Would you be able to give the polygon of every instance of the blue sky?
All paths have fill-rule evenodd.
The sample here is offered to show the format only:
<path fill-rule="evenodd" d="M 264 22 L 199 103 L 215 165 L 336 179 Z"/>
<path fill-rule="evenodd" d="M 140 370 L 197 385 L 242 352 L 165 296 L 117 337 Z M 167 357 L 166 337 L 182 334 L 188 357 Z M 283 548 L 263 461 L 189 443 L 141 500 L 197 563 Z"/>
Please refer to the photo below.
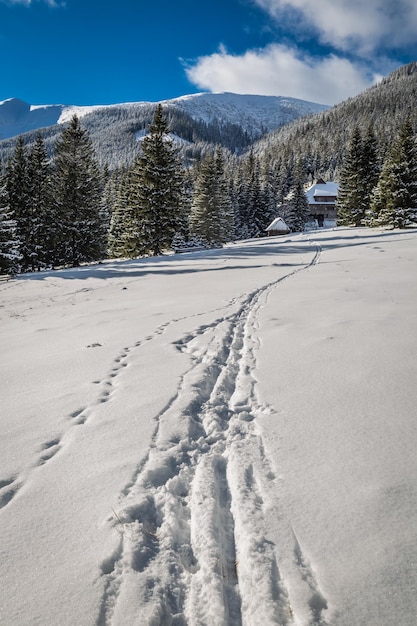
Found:
<path fill-rule="evenodd" d="M 1 62 L 0 100 L 16 96 L 32 104 L 105 104 L 133 101 L 157 101 L 200 91 L 224 91 L 289 96 L 332 105 L 360 92 L 400 65 L 417 59 L 417 4 L 415 0 L 277 0 L 64 0 L 0 0 L 0 54 Z"/>

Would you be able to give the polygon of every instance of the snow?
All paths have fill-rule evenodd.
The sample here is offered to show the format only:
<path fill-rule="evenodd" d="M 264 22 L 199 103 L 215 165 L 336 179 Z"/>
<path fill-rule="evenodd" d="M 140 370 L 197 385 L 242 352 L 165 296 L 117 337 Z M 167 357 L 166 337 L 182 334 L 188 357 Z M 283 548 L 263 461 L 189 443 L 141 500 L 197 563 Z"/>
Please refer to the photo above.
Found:
<path fill-rule="evenodd" d="M 92 105 L 88 106 L 86 105 L 82 106 L 70 105 L 62 107 L 62 111 L 56 123 L 61 124 L 69 122 L 75 114 L 80 120 L 84 116 L 92 113 L 95 111 L 103 109 L 103 105 Z M 32 107 L 32 111 L 33 109 L 36 107 Z"/>
<path fill-rule="evenodd" d="M 294 98 L 281 96 L 267 96 L 247 94 L 225 93 L 199 93 L 185 96 L 165 101 L 161 103 L 175 106 L 190 114 L 193 118 L 202 120 L 209 123 L 216 119 L 233 123 L 239 125 L 247 131 L 260 133 L 274 130 L 286 123 L 305 115 L 316 113 L 329 109 L 328 105 L 314 103 Z"/>
<path fill-rule="evenodd" d="M 313 185 L 306 190 L 307 199 L 309 204 L 315 204 L 316 200 L 316 197 L 325 197 L 327 196 L 333 198 L 338 196 L 339 188 L 339 184 L 330 181 L 323 183 L 317 183 Z"/>
<path fill-rule="evenodd" d="M 193 118 L 210 122 L 216 119 L 223 123 L 233 123 L 240 126 L 246 131 L 260 133 L 266 130 L 272 130 L 301 116 L 329 109 L 329 106 L 296 99 L 277 96 L 262 96 L 225 93 L 214 94 L 210 93 L 199 93 L 162 101 L 161 105 L 176 107 L 186 112 Z M 0 102 L 0 140 L 15 136 L 29 131 L 68 122 L 74 114 L 81 118 L 96 111 L 115 108 L 136 109 L 141 110 L 155 104 L 151 102 L 135 102 L 105 105 L 31 105 L 15 97 Z"/>
<path fill-rule="evenodd" d="M 281 230 L 286 233 L 289 232 L 288 226 L 286 224 L 282 217 L 276 217 L 266 229 L 266 231 L 272 231 L 270 230 L 277 231 Z"/>
<path fill-rule="evenodd" d="M 316 188 L 316 189 L 314 192 L 314 196 L 328 196 L 333 197 L 338 194 L 335 194 L 335 192 L 332 192 L 328 190 L 324 189 L 321 190 Z"/>
<path fill-rule="evenodd" d="M 69 121 L 75 113 L 80 118 L 102 107 L 97 106 L 49 105 L 31 105 L 23 101 L 16 98 L 11 98 L 0 102 L 0 139 L 10 138 L 29 131 L 64 123 Z"/>
<path fill-rule="evenodd" d="M 183 139 L 174 133 L 170 133 L 164 137 L 165 142 L 166 141 L 172 142 L 174 146 L 181 147 L 179 146 L 191 145 L 191 142 Z M 147 129 L 141 129 L 135 133 L 135 137 L 138 142 L 142 142 L 145 137 L 149 136 L 149 133 Z"/>
<path fill-rule="evenodd" d="M 287 238 L 271 237 L 212 250 L 131 261 L 109 261 L 95 266 L 27 275 L 0 284 L 2 395 L 0 469 L 0 623 L 9 626 L 125 626 L 167 624 L 341 626 L 412 626 L 417 610 L 417 543 L 416 312 L 417 230 L 383 232 L 360 229 L 332 229 Z"/>

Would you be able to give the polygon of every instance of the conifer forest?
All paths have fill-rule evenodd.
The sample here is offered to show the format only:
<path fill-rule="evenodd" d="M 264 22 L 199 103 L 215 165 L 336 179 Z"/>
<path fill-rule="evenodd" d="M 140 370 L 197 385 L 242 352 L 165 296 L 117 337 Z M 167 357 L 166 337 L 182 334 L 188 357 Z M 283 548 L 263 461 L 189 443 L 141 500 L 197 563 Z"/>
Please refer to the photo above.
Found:
<path fill-rule="evenodd" d="M 412 63 L 398 70 L 362 94 L 330 109 L 296 120 L 262 136 L 251 136 L 239 126 L 207 125 L 164 109 L 160 103 L 147 112 L 149 122 L 140 121 L 143 134 L 125 141 L 119 128 L 131 128 L 132 120 L 115 120 L 115 136 L 98 139 L 93 126 L 100 123 L 100 117 L 78 119 L 76 115 L 58 130 L 45 129 L 0 142 L 1 169 L 0 188 L 0 273 L 10 275 L 95 262 L 108 258 L 130 258 L 198 247 L 217 247 L 234 240 L 266 236 L 265 229 L 275 217 L 282 215 L 291 231 L 302 231 L 309 219 L 305 189 L 318 178 L 339 182 L 338 225 L 401 228 L 414 224 L 417 218 L 417 117 L 413 106 L 417 92 L 417 63 Z M 117 117 L 121 113 L 114 109 L 111 114 Z"/>

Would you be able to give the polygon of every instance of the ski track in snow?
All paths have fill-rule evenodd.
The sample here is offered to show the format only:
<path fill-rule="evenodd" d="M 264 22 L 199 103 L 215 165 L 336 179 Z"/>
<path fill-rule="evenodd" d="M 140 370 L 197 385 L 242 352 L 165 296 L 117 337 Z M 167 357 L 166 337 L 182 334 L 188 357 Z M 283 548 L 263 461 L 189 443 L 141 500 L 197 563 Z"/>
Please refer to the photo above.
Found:
<path fill-rule="evenodd" d="M 31 474 L 36 468 L 46 464 L 51 459 L 66 445 L 66 440 L 73 426 L 79 426 L 85 424 L 87 420 L 93 417 L 96 407 L 110 400 L 116 389 L 115 383 L 117 378 L 129 364 L 129 358 L 133 351 L 165 332 L 167 327 L 182 320 L 181 318 L 171 320 L 157 327 L 153 334 L 147 336 L 133 345 L 125 347 L 115 359 L 110 373 L 102 380 L 96 380 L 92 382 L 100 387 L 100 391 L 95 401 L 87 406 L 77 408 L 66 416 L 70 427 L 61 435 L 55 437 L 41 444 L 37 451 L 37 458 L 31 466 L 22 468 L 11 477 L 0 479 L 0 509 L 8 505 L 27 481 Z M 95 348 L 101 344 L 93 343 L 85 348 Z M 229 304 L 234 304 L 232 300 Z M 74 293 L 69 295 L 73 297 Z"/>
<path fill-rule="evenodd" d="M 312 568 L 290 524 L 286 531 L 292 546 L 292 579 L 297 578 L 297 592 L 293 602 L 278 562 L 274 543 L 269 539 L 265 511 L 268 505 L 268 491 L 274 489 L 275 475 L 265 451 L 255 418 L 271 408 L 260 404 L 256 394 L 256 382 L 252 374 L 256 364 L 256 348 L 257 312 L 267 301 L 269 293 L 281 282 L 318 263 L 321 251 L 318 244 L 311 242 L 316 251 L 310 263 L 243 297 L 237 310 L 197 328 L 173 344 L 177 349 L 191 356 L 191 366 L 181 379 L 176 395 L 156 418 L 157 425 L 149 451 L 120 495 L 120 505 L 108 520 L 121 535 L 115 550 L 101 565 L 103 596 L 96 626 L 153 625 L 157 624 L 236 626 L 263 624 L 317 626 L 326 624 L 323 613 L 328 607 Z"/>
<path fill-rule="evenodd" d="M 181 379 L 176 395 L 155 419 L 157 424 L 148 454 L 139 463 L 133 475 L 120 494 L 120 505 L 108 520 L 121 537 L 114 551 L 101 565 L 100 576 L 103 594 L 96 626 L 154 625 L 158 624 L 224 626 L 278 625 L 325 626 L 323 611 L 327 609 L 327 601 L 321 592 L 313 570 L 292 528 L 288 526 L 293 548 L 293 576 L 299 579 L 294 600 L 280 569 L 274 544 L 269 538 L 265 512 L 268 491 L 274 489 L 275 477 L 256 425 L 256 416 L 272 409 L 258 403 L 255 386 L 257 312 L 267 301 L 269 293 L 283 281 L 319 263 L 321 248 L 316 242 L 310 242 L 316 250 L 311 262 L 227 305 L 233 311 L 197 328 L 174 343 L 175 348 L 190 355 L 191 366 Z M 95 408 L 111 399 L 117 388 L 114 383 L 128 365 L 130 354 L 180 320 L 170 320 L 156 329 L 154 333 L 120 351 L 107 377 L 93 382 L 101 387 L 96 402 L 68 414 L 69 426 L 66 432 L 45 442 L 39 449 L 37 462 L 30 468 L 0 481 L 0 509 L 9 505 L 31 473 L 52 460 L 65 445 L 68 432 L 93 417 Z"/>

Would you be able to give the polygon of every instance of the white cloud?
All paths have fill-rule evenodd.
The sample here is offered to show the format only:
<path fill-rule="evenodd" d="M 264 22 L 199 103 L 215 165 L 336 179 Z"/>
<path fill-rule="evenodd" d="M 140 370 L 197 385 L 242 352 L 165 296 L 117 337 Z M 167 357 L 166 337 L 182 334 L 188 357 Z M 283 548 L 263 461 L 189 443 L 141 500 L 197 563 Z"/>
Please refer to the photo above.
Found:
<path fill-rule="evenodd" d="M 237 93 L 289 96 L 320 103 L 334 104 L 359 93 L 376 81 L 376 76 L 370 76 L 365 68 L 353 64 L 349 60 L 332 55 L 317 59 L 310 57 L 301 58 L 295 49 L 276 44 L 272 44 L 265 49 L 248 51 L 241 56 L 231 55 L 222 47 L 217 53 L 199 58 L 194 65 L 186 69 L 188 79 L 200 88 L 212 91 L 229 91 Z"/>
<path fill-rule="evenodd" d="M 284 17 L 286 10 L 291 9 L 297 11 L 299 16 L 304 17 L 303 26 L 313 27 L 317 31 L 322 42 L 330 44 L 339 50 L 351 50 L 355 45 L 355 52 L 366 56 L 376 48 L 405 48 L 411 43 L 415 43 L 417 31 L 417 5 L 416 0 L 280 0 L 254 0 L 257 4 L 268 12 L 273 17 L 280 20 Z"/>

